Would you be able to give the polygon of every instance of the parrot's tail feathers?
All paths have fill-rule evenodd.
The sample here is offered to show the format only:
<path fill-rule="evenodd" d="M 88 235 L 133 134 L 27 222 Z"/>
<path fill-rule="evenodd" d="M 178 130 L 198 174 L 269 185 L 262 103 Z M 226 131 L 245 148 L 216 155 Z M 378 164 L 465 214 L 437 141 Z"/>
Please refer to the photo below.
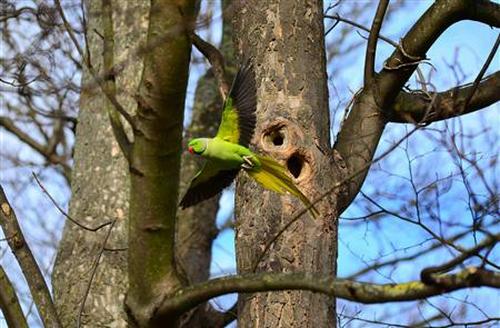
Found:
<path fill-rule="evenodd" d="M 247 171 L 249 175 L 265 188 L 282 194 L 289 193 L 298 198 L 310 212 L 315 219 L 321 214 L 318 211 L 305 195 L 298 189 L 294 182 L 286 172 L 286 168 L 271 158 L 262 156 L 257 156 L 261 164 L 259 169 Z"/>

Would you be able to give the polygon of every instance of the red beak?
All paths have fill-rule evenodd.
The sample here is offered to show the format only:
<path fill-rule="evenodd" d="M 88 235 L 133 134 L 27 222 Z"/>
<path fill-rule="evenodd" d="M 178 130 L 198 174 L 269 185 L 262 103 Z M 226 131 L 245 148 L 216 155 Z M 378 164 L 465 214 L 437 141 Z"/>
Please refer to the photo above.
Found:
<path fill-rule="evenodd" d="M 192 154 L 194 154 L 194 150 L 192 146 L 191 145 L 188 149 L 188 151 Z"/>

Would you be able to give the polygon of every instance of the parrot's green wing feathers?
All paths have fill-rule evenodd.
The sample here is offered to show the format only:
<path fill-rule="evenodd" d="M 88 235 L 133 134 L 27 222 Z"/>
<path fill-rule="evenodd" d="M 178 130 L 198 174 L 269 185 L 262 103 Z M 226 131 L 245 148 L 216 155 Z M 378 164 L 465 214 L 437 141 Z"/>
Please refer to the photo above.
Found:
<path fill-rule="evenodd" d="M 240 68 L 235 78 L 232 86 L 224 105 L 221 122 L 216 136 L 226 141 L 239 144 L 243 146 L 248 147 L 253 135 L 256 123 L 256 118 L 255 114 L 256 106 L 256 90 L 254 73 L 250 64 L 246 64 Z"/>
<path fill-rule="evenodd" d="M 179 205 L 184 209 L 214 196 L 230 185 L 237 175 L 240 169 L 226 170 L 220 170 L 212 161 L 207 161 L 204 166 L 195 176 L 191 182 L 190 186 Z"/>

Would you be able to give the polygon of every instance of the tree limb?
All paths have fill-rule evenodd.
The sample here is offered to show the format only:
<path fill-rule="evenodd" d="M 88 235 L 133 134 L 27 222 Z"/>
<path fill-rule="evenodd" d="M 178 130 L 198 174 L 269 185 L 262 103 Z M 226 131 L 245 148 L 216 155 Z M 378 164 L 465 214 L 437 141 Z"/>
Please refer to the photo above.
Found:
<path fill-rule="evenodd" d="M 17 296 L 14 288 L 2 266 L 0 266 L 0 308 L 8 327 L 17 328 L 28 328 L 28 326 L 20 305 L 19 300 Z"/>
<path fill-rule="evenodd" d="M 366 88 L 373 83 L 375 75 L 375 63 L 376 49 L 380 31 L 382 24 L 389 2 L 389 0 L 380 0 L 370 31 L 368 41 L 365 58 L 364 79 L 364 87 Z"/>
<path fill-rule="evenodd" d="M 495 103 L 500 100 L 500 71 L 496 71 L 479 82 L 466 108 L 465 103 L 468 96 L 473 90 L 474 86 L 470 84 L 453 88 L 443 92 L 425 94 L 421 92 L 416 92 L 412 93 L 401 91 L 396 98 L 393 105 L 385 109 L 388 121 L 398 123 L 422 123 L 426 124 L 473 112 L 484 108 Z"/>
<path fill-rule="evenodd" d="M 25 239 L 13 209 L 10 205 L 8 201 L 1 185 L 0 186 L 0 224 L 5 236 L 13 236 L 7 239 L 10 248 L 14 254 L 23 272 L 35 304 L 39 312 L 45 327 L 61 327 L 60 321 L 51 297 L 50 292 L 39 267 Z"/>
<path fill-rule="evenodd" d="M 226 80 L 225 75 L 225 65 L 224 58 L 219 50 L 215 47 L 209 43 L 200 38 L 198 35 L 193 32 L 190 36 L 193 43 L 196 47 L 209 61 L 212 67 L 215 76 L 218 82 L 219 86 L 219 91 L 224 101 L 229 91 L 229 85 Z"/>
<path fill-rule="evenodd" d="M 495 246 L 500 240 L 500 234 L 495 234 L 497 235 L 492 235 L 486 238 L 480 243 L 474 247 L 463 252 L 459 255 L 451 260 L 441 265 L 433 267 L 428 267 L 421 271 L 421 281 L 427 284 L 436 284 L 440 278 L 434 275 L 438 273 L 443 273 L 452 270 L 456 266 L 462 263 L 469 258 L 478 254 L 482 250 L 489 247 L 491 248 Z"/>
<path fill-rule="evenodd" d="M 435 2 L 419 19 L 401 41 L 400 47 L 396 49 L 386 62 L 382 71 L 379 75 L 379 87 L 381 100 L 381 104 L 384 108 L 389 107 L 404 85 L 408 80 L 416 68 L 421 59 L 425 59 L 425 55 L 428 50 L 445 30 L 456 22 L 467 19 L 482 22 L 496 27 L 500 27 L 500 5 L 494 3 L 486 0 L 479 0 L 475 1 L 467 0 L 441 0 Z"/>
<path fill-rule="evenodd" d="M 439 276 L 439 286 L 425 284 L 419 281 L 396 284 L 376 284 L 337 279 L 310 274 L 296 273 L 259 273 L 219 278 L 178 290 L 174 295 L 163 302 L 156 313 L 160 316 L 167 316 L 173 313 L 182 312 L 214 297 L 229 293 L 247 293 L 283 290 L 307 290 L 325 294 L 335 297 L 366 304 L 408 301 L 421 299 L 465 288 L 485 286 L 500 288 L 500 274 L 498 273 L 474 267 L 470 267 L 454 274 L 444 275 Z"/>

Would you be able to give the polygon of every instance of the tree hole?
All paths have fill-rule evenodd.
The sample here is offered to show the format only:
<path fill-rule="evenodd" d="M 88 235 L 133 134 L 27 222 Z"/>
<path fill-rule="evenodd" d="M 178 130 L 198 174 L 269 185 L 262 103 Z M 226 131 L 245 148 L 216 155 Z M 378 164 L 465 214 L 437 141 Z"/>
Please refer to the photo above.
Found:
<path fill-rule="evenodd" d="M 272 138 L 272 142 L 275 146 L 279 146 L 283 145 L 284 141 L 283 135 L 281 133 L 277 132 L 270 138 Z"/>
<path fill-rule="evenodd" d="M 298 178 L 300 175 L 302 171 L 304 159 L 299 155 L 297 154 L 293 154 L 287 161 L 287 167 L 289 171 L 294 177 L 294 178 Z"/>
<path fill-rule="evenodd" d="M 281 128 L 276 130 L 273 130 L 265 134 L 264 139 L 267 144 L 271 146 L 278 147 L 282 147 L 285 143 L 285 135 Z"/>

